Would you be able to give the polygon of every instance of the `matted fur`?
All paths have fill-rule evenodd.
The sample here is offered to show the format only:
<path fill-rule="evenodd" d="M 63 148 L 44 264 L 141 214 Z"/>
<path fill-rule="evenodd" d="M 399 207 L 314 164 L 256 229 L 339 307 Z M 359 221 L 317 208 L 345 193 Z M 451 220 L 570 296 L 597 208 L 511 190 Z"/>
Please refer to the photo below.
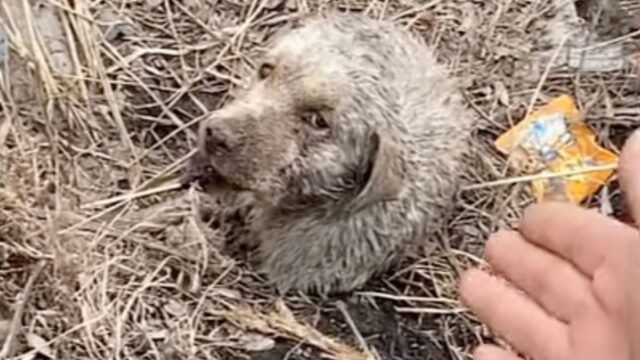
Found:
<path fill-rule="evenodd" d="M 416 244 L 429 241 L 429 236 L 441 225 L 458 185 L 462 162 L 475 116 L 463 106 L 454 80 L 423 42 L 388 22 L 374 20 L 361 15 L 330 13 L 308 19 L 298 27 L 276 39 L 266 54 L 254 82 L 230 104 L 212 114 L 200 128 L 200 167 L 208 168 L 218 191 L 250 191 L 256 198 L 250 223 L 250 239 L 257 245 L 261 269 L 282 292 L 291 289 L 324 293 L 351 291 L 399 259 Z M 307 123 L 313 115 L 322 118 L 323 124 Z"/>

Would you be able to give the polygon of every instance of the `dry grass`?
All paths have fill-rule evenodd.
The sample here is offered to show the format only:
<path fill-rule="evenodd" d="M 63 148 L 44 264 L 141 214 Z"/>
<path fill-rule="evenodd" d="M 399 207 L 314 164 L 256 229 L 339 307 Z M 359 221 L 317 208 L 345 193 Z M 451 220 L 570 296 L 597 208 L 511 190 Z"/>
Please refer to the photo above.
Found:
<path fill-rule="evenodd" d="M 331 8 L 366 12 L 371 16 L 391 19 L 423 36 L 460 78 L 468 102 L 483 118 L 475 134 L 478 150 L 467 178 L 469 186 L 514 176 L 491 146 L 492 140 L 518 120 L 532 106 L 563 92 L 573 95 L 603 145 L 617 152 L 629 131 L 640 124 L 640 86 L 634 66 L 607 72 L 586 72 L 563 64 L 576 47 L 609 48 L 623 44 L 624 56 L 637 52 L 638 32 L 625 31 L 603 38 L 589 38 L 581 45 L 562 28 L 560 0 L 467 1 L 463 0 L 410 1 L 304 0 L 275 1 L 207 0 L 88 1 L 52 0 L 42 2 L 62 19 L 58 29 L 38 29 L 36 10 L 27 0 L 0 1 L 0 20 L 8 36 L 11 50 L 0 79 L 0 341 L 6 340 L 0 354 L 18 357 L 50 352 L 62 359 L 225 359 L 258 358 L 250 350 L 272 348 L 274 339 L 288 339 L 301 346 L 288 351 L 290 358 L 319 358 L 321 352 L 338 359 L 375 359 L 380 351 L 369 347 L 347 310 L 341 306 L 352 341 L 328 336 L 314 327 L 323 301 L 301 295 L 278 298 L 247 265 L 219 253 L 220 235 L 202 225 L 195 215 L 199 200 L 195 191 L 176 189 L 175 180 L 192 147 L 198 121 L 209 111 L 225 103 L 231 88 L 242 84 L 242 73 L 251 67 L 266 39 L 300 14 Z M 449 227 L 426 250 L 403 267 L 355 295 L 373 306 L 388 304 L 411 326 L 440 347 L 443 358 L 464 359 L 473 345 L 491 338 L 458 303 L 456 283 L 462 269 L 481 263 L 483 241 L 494 230 L 515 225 L 522 208 L 532 201 L 526 183 L 503 183 L 471 187 L 461 194 Z M 587 202 L 604 210 L 615 209 L 618 192 L 614 182 Z M 639 9 L 636 1 L 621 2 L 630 10 Z M 55 45 L 58 34 L 67 47 Z"/>

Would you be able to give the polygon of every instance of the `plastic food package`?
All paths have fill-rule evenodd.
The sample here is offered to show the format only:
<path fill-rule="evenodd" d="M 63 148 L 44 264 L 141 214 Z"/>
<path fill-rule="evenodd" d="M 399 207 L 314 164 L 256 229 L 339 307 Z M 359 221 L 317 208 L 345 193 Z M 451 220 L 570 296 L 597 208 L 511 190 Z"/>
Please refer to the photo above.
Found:
<path fill-rule="evenodd" d="M 499 151 L 508 156 L 508 164 L 518 171 L 544 175 L 532 181 L 533 194 L 538 202 L 549 200 L 579 203 L 597 191 L 609 178 L 613 172 L 613 168 L 604 170 L 582 172 L 568 176 L 543 176 L 550 173 L 563 173 L 617 163 L 618 159 L 617 155 L 596 144 L 595 135 L 584 122 L 571 96 L 563 95 L 554 99 L 547 104 L 533 111 L 514 127 L 499 137 L 494 144 Z"/>

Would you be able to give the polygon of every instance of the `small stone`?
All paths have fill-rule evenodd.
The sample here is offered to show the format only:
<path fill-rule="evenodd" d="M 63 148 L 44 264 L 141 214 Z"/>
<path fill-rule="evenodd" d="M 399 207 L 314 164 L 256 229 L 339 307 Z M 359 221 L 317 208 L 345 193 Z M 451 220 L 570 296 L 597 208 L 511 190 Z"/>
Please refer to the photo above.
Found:
<path fill-rule="evenodd" d="M 298 7 L 297 2 L 297 0 L 286 0 L 286 2 L 285 7 L 290 11 L 296 11 Z"/>
<path fill-rule="evenodd" d="M 170 314 L 176 317 L 182 316 L 186 313 L 186 309 L 184 305 L 184 304 L 174 300 L 169 300 L 169 302 L 165 306 L 165 310 Z"/>
<path fill-rule="evenodd" d="M 159 6 L 161 3 L 162 5 L 163 0 L 146 0 L 146 3 L 149 8 L 152 9 Z"/>
<path fill-rule="evenodd" d="M 265 5 L 263 6 L 267 9 L 272 10 L 280 6 L 284 1 L 285 0 L 267 0 Z"/>
<path fill-rule="evenodd" d="M 243 348 L 248 351 L 265 351 L 273 349 L 275 345 L 275 341 L 272 339 L 263 335 L 254 333 L 250 333 L 242 337 L 241 340 L 243 344 Z"/>

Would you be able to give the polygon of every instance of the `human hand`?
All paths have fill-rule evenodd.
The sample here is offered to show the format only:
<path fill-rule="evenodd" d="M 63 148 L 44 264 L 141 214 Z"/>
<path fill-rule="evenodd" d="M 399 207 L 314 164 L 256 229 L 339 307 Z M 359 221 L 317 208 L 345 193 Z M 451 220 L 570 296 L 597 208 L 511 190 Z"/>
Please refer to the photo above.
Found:
<path fill-rule="evenodd" d="M 640 234 L 637 229 L 589 210 L 563 203 L 547 203 L 533 206 L 526 210 L 518 231 L 502 231 L 492 236 L 487 243 L 485 253 L 488 263 L 503 280 L 484 271 L 473 269 L 466 273 L 460 283 L 461 300 L 490 328 L 507 341 L 517 352 L 534 360 L 640 360 L 640 345 L 634 339 L 640 339 Z M 625 145 L 620 162 L 620 181 L 637 224 L 640 223 L 640 133 L 636 132 Z M 519 360 L 514 353 L 493 345 L 481 345 L 474 352 L 474 360 Z"/>

